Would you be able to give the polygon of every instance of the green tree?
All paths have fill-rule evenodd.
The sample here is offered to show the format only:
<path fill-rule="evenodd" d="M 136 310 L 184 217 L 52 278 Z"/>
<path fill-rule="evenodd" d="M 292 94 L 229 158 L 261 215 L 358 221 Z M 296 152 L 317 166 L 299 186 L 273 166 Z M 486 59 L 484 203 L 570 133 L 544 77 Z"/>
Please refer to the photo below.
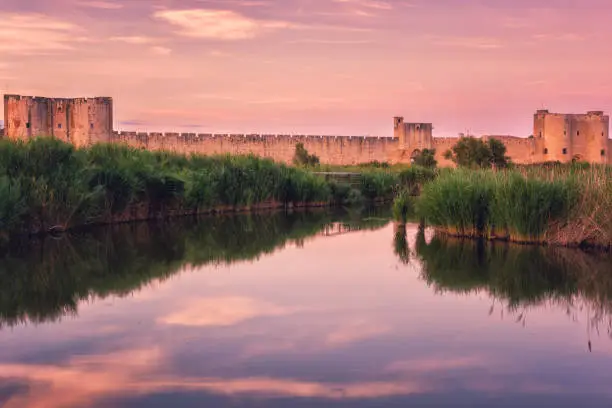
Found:
<path fill-rule="evenodd" d="M 459 141 L 454 145 L 452 149 L 445 152 L 444 157 L 456 163 L 459 167 L 480 168 L 489 168 L 493 166 L 497 168 L 507 167 L 509 163 L 509 159 L 506 155 L 506 148 L 504 144 L 498 140 L 494 139 L 490 139 L 486 142 L 481 139 L 477 139 L 473 137 L 461 137 Z"/>
<path fill-rule="evenodd" d="M 423 149 L 421 152 L 413 157 L 413 164 L 424 167 L 429 168 L 434 168 L 437 166 L 437 162 L 435 158 L 436 149 Z"/>
<path fill-rule="evenodd" d="M 505 145 L 500 141 L 496 139 L 488 139 L 487 143 L 491 153 L 491 165 L 495 168 L 504 168 L 508 166 L 510 162 L 510 158 L 505 155 L 507 150 Z"/>
<path fill-rule="evenodd" d="M 313 154 L 311 155 L 305 148 L 303 143 L 297 143 L 295 147 L 295 151 L 294 155 L 293 160 L 294 165 L 299 166 L 317 166 L 320 162 L 319 157 Z"/>

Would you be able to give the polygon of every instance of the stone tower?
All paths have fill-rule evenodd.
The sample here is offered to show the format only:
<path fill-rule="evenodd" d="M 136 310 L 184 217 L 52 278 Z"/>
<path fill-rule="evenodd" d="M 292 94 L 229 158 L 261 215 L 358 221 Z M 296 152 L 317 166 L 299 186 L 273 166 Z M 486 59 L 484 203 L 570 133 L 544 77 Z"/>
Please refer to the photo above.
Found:
<path fill-rule="evenodd" d="M 394 138 L 399 140 L 399 149 L 409 151 L 411 155 L 424 149 L 431 149 L 433 145 L 432 135 L 433 131 L 433 125 L 430 123 L 405 123 L 403 117 L 394 117 Z"/>
<path fill-rule="evenodd" d="M 534 116 L 534 136 L 536 147 L 536 162 L 556 161 L 567 163 L 573 160 L 604 164 L 608 162 L 609 117 L 601 111 L 591 111 L 584 114 L 565 114 L 551 113 L 547 110 L 538 110 Z"/>
<path fill-rule="evenodd" d="M 113 131 L 113 105 L 112 98 L 105 97 L 68 99 L 35 97 L 14 95 L 4 95 L 5 126 L 4 135 L 8 138 L 16 140 L 25 140 L 41 136 L 54 137 L 73 144 L 78 147 L 88 146 L 96 143 L 109 142 Z"/>

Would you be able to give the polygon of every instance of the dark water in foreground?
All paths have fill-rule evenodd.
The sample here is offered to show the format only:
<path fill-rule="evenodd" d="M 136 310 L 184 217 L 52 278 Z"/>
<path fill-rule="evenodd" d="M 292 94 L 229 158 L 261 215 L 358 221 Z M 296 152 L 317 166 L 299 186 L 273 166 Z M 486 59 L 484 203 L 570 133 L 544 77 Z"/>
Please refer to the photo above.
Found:
<path fill-rule="evenodd" d="M 612 348 L 610 314 L 612 310 L 612 262 L 607 256 L 582 254 L 574 251 L 484 244 L 438 239 L 409 226 L 403 236 L 380 213 L 332 215 L 323 213 L 231 217 L 153 226 L 145 224 L 109 228 L 69 239 L 51 240 L 5 254 L 0 260 L 0 407 L 335 407 L 496 406 L 612 406 Z"/>

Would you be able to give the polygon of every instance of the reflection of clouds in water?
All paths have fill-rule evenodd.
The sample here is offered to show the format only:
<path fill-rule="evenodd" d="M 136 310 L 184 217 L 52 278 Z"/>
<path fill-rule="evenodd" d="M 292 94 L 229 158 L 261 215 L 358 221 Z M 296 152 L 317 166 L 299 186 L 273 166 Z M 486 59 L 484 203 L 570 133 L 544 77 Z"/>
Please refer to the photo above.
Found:
<path fill-rule="evenodd" d="M 199 267 L 191 273 L 178 273 L 171 278 L 126 298 L 112 297 L 108 306 L 99 302 L 80 306 L 80 319 L 53 326 L 17 329 L 0 339 L 8 364 L 0 365 L 0 383 L 28 384 L 25 393 L 12 392 L 7 407 L 81 407 L 115 398 L 150 397 L 157 393 L 208 393 L 217 396 L 323 398 L 330 404 L 340 398 L 369 399 L 462 391 L 548 394 L 605 392 L 611 377 L 602 367 L 609 362 L 610 350 L 601 350 L 598 361 L 583 363 L 566 351 L 575 343 L 581 344 L 584 331 L 567 327 L 566 317 L 547 305 L 534 307 L 527 330 L 517 330 L 514 319 L 496 320 L 485 314 L 491 300 L 487 292 L 438 296 L 419 279 L 419 272 L 385 267 L 394 257 L 389 247 L 391 227 L 379 232 L 314 241 L 300 250 L 279 251 L 257 262 L 235 264 L 221 272 L 213 265 Z M 414 236 L 408 235 L 409 242 L 414 246 Z M 20 352 L 14 359 L 8 353 Z"/>
<path fill-rule="evenodd" d="M 260 377 L 223 379 L 211 377 L 190 377 L 156 374 L 157 369 L 163 360 L 161 350 L 157 348 L 128 350 L 106 355 L 74 357 L 67 364 L 59 366 L 45 365 L 0 365 L 1 374 L 19 384 L 27 383 L 29 387 L 28 392 L 16 393 L 9 397 L 6 407 L 13 408 L 25 406 L 37 408 L 74 407 L 86 406 L 94 403 L 98 399 L 124 396 L 144 395 L 166 391 L 199 391 L 225 395 L 284 396 L 310 398 L 314 397 L 331 399 L 340 398 L 373 398 L 398 395 L 407 395 L 426 391 L 427 387 L 417 381 L 351 382 L 332 383 Z"/>
<path fill-rule="evenodd" d="M 492 365 L 493 361 L 482 356 L 467 356 L 463 357 L 418 358 L 411 360 L 403 360 L 394 362 L 388 365 L 385 369 L 386 372 L 399 374 L 406 373 L 422 373 L 429 372 L 453 370 L 471 368 L 485 368 Z"/>
<path fill-rule="evenodd" d="M 391 328 L 389 326 L 379 323 L 371 322 L 361 319 L 355 320 L 340 324 L 340 325 L 326 336 L 325 343 L 330 346 L 338 346 L 380 336 L 391 332 Z"/>
<path fill-rule="evenodd" d="M 148 349 L 132 349 L 106 355 L 75 357 L 62 366 L 44 365 L 0 365 L 0 373 L 16 384 L 28 384 L 8 397 L 5 408 L 13 408 L 26 406 L 38 408 L 80 407 L 92 405 L 103 399 L 142 396 L 165 392 L 198 392 L 229 396 L 262 398 L 281 397 L 333 399 L 371 399 L 441 392 L 448 388 L 448 370 L 456 370 L 452 382 L 453 386 L 469 391 L 490 392 L 516 392 L 536 394 L 561 394 L 576 392 L 592 392 L 596 386 L 581 385 L 562 387 L 542 380 L 525 377 L 517 367 L 510 367 L 508 373 L 514 372 L 510 382 L 506 376 L 492 375 L 487 369 L 488 362 L 479 355 L 445 359 L 429 358 L 399 361 L 391 364 L 379 373 L 371 373 L 376 377 L 386 380 L 328 381 L 315 381 L 257 376 L 228 378 L 188 376 L 178 376 L 159 372 L 160 364 L 165 360 L 161 349 L 153 347 Z M 469 371 L 470 375 L 460 375 Z"/>
<path fill-rule="evenodd" d="M 214 298 L 196 299 L 189 301 L 187 305 L 181 310 L 159 318 L 157 322 L 170 325 L 191 326 L 231 326 L 253 318 L 262 317 L 284 316 L 296 312 L 297 309 L 286 308 L 262 301 L 245 297 L 220 297 Z"/>

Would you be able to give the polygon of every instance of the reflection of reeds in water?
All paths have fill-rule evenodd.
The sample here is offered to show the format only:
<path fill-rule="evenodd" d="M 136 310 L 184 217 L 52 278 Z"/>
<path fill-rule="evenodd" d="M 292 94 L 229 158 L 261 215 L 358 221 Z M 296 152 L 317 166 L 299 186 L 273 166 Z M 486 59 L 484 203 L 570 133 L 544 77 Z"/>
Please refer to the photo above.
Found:
<path fill-rule="evenodd" d="M 331 224 L 340 223 L 355 228 L 381 228 L 389 222 L 385 209 L 365 209 L 365 222 L 361 226 L 357 213 L 331 213 L 325 210 L 310 212 L 276 213 L 264 215 L 221 216 L 198 219 L 180 219 L 167 223 L 139 223 L 95 229 L 85 234 L 66 236 L 59 240 L 47 239 L 7 249 L 0 258 L 0 327 L 26 322 L 42 322 L 55 320 L 67 315 L 75 315 L 82 300 L 94 297 L 104 298 L 110 295 L 127 295 L 155 281 L 162 281 L 188 267 L 224 264 L 253 260 L 282 248 L 287 244 L 303 245 L 306 239 L 315 236 Z"/>
<path fill-rule="evenodd" d="M 497 305 L 502 305 L 502 311 L 511 312 L 519 324 L 525 324 L 529 310 L 545 305 L 560 307 L 573 319 L 588 311 L 588 325 L 596 330 L 601 329 L 611 335 L 612 321 L 612 256 L 602 253 L 587 253 L 578 250 L 563 248 L 524 246 L 495 242 L 451 238 L 436 234 L 428 244 L 421 229 L 416 238 L 415 252 L 422 262 L 422 278 L 437 290 L 464 293 L 487 291 L 493 299 L 492 314 Z"/>
<path fill-rule="evenodd" d="M 406 224 L 396 222 L 394 225 L 394 252 L 398 257 L 401 262 L 406 265 L 410 263 L 410 250 L 407 238 L 406 228 Z"/>

